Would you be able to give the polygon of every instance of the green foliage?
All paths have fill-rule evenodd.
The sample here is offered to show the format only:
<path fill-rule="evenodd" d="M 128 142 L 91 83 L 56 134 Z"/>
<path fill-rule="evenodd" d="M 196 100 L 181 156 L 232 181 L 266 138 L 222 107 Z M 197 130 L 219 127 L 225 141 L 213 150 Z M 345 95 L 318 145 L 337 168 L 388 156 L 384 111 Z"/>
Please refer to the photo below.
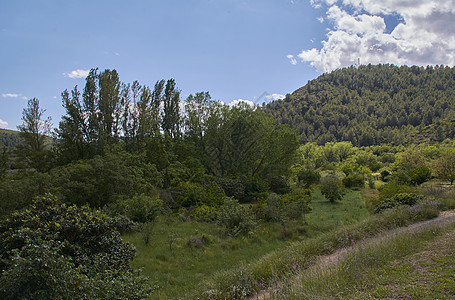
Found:
<path fill-rule="evenodd" d="M 215 207 L 219 206 L 223 203 L 225 196 L 221 188 L 215 184 L 211 183 L 203 185 L 198 183 L 187 182 L 183 182 L 175 189 L 178 191 L 177 200 L 177 204 L 184 207 L 192 207 L 200 205 L 205 205 Z"/>
<path fill-rule="evenodd" d="M 320 180 L 321 177 L 318 171 L 314 170 L 315 169 L 302 168 L 302 169 L 298 171 L 297 177 L 299 182 L 308 187 L 314 184 L 318 184 Z"/>
<path fill-rule="evenodd" d="M 33 199 L 38 195 L 43 195 L 51 189 L 51 184 L 52 178 L 48 173 L 30 172 L 23 172 L 6 176 L 0 180 L 0 216 L 4 216 L 11 213 L 15 210 L 24 208 L 32 203 Z"/>
<path fill-rule="evenodd" d="M 405 185 L 400 183 L 396 181 L 393 181 L 378 188 L 379 192 L 380 200 L 383 200 L 394 197 L 396 195 L 402 193 L 415 193 L 416 189 L 415 188 L 408 185 Z"/>
<path fill-rule="evenodd" d="M 441 179 L 449 181 L 452 185 L 455 180 L 455 150 L 451 148 L 447 148 L 449 149 L 444 149 L 444 150 L 439 158 L 435 160 L 434 165 L 434 167 L 437 177 Z"/>
<path fill-rule="evenodd" d="M 409 171 L 409 175 L 411 182 L 411 184 L 416 185 L 420 185 L 425 182 L 429 180 L 431 177 L 431 171 L 428 167 L 424 166 L 417 166 L 419 167 L 413 169 Z"/>
<path fill-rule="evenodd" d="M 245 187 L 241 180 L 238 178 L 216 177 L 214 180 L 218 186 L 222 188 L 224 192 L 227 197 L 233 197 L 238 200 L 243 199 L 245 190 Z"/>
<path fill-rule="evenodd" d="M 413 206 L 419 200 L 423 199 L 423 197 L 418 195 L 414 193 L 401 193 L 394 195 L 395 196 L 383 200 L 375 207 L 374 212 L 375 213 L 379 213 L 386 209 L 392 208 L 397 206 L 404 205 Z"/>
<path fill-rule="evenodd" d="M 92 211 L 86 207 L 66 206 L 50 194 L 36 199 L 31 207 L 14 213 L 0 223 L 0 253 L 1 281 L 4 283 L 0 289 L 0 294 L 3 299 L 29 298 L 44 299 L 79 298 L 89 298 L 109 295 L 113 298 L 119 298 L 124 297 L 138 299 L 149 294 L 152 287 L 142 278 L 133 273 L 129 264 L 134 255 L 135 250 L 132 246 L 122 241 L 119 233 L 116 229 L 116 220 L 108 217 L 97 211 Z"/>
<path fill-rule="evenodd" d="M 294 193 L 286 194 L 280 197 L 281 202 L 281 206 L 280 208 L 285 219 L 286 220 L 296 220 L 301 219 L 302 215 L 305 216 L 312 211 L 312 207 L 310 205 L 312 193 L 310 189 L 305 189 L 300 191 L 295 191 Z M 305 221 L 306 224 L 306 218 Z"/>
<path fill-rule="evenodd" d="M 455 137 L 455 124 L 451 121 L 455 110 L 453 103 L 455 92 L 454 68 L 441 66 L 416 67 L 385 65 L 362 65 L 364 66 L 343 68 L 320 76 L 281 100 L 269 103 L 264 109 L 276 118 L 280 124 L 289 124 L 298 134 L 301 143 L 313 142 L 323 145 L 329 142 L 349 141 L 356 146 L 367 146 L 385 143 L 405 144 L 427 140 L 439 142 L 447 138 Z"/>
<path fill-rule="evenodd" d="M 190 211 L 189 216 L 193 219 L 197 221 L 211 222 L 215 221 L 217 217 L 218 209 L 214 207 L 206 205 L 207 204 L 203 204 L 197 206 Z"/>
<path fill-rule="evenodd" d="M 139 222 L 143 223 L 148 222 L 153 222 L 159 214 L 163 212 L 163 203 L 157 194 L 151 196 L 143 194 L 139 194 L 141 195 L 136 195 L 131 198 L 123 199 L 118 201 L 114 207 L 117 213 L 122 214 L 126 216 L 131 220 L 135 222 Z"/>
<path fill-rule="evenodd" d="M 329 174 L 322 178 L 320 182 L 321 184 L 321 192 L 327 200 L 328 200 L 332 203 L 342 199 L 344 191 L 342 186 L 341 181 L 335 174 Z"/>
<path fill-rule="evenodd" d="M 82 160 L 53 169 L 50 173 L 52 180 L 53 192 L 69 203 L 74 203 L 79 205 L 88 204 L 92 207 L 100 208 L 106 205 L 115 203 L 119 199 L 132 197 L 138 194 L 153 192 L 156 186 L 161 186 L 161 174 L 156 170 L 155 166 L 145 162 L 143 156 L 133 155 L 120 150 L 113 149 L 102 156 L 97 156 L 88 160 Z"/>
<path fill-rule="evenodd" d="M 355 173 L 347 176 L 342 179 L 342 184 L 343 182 L 344 187 L 352 189 L 359 189 L 364 187 L 364 178 L 361 174 Z"/>
<path fill-rule="evenodd" d="M 251 233 L 256 228 L 257 224 L 255 218 L 251 212 L 244 207 L 240 205 L 237 201 L 233 199 L 227 198 L 224 203 L 220 208 L 217 217 L 217 224 L 223 228 L 225 234 L 229 236 L 235 237 L 241 235 L 247 235 Z"/>
<path fill-rule="evenodd" d="M 38 99 L 34 98 L 28 100 L 27 107 L 23 110 L 22 117 L 23 124 L 18 127 L 22 143 L 15 148 L 16 152 L 25 168 L 31 168 L 39 171 L 43 171 L 49 168 L 49 161 L 47 156 L 49 155 L 49 139 L 48 135 L 50 134 L 52 125 L 50 117 L 46 120 L 43 119 L 45 110 L 40 107 Z"/>

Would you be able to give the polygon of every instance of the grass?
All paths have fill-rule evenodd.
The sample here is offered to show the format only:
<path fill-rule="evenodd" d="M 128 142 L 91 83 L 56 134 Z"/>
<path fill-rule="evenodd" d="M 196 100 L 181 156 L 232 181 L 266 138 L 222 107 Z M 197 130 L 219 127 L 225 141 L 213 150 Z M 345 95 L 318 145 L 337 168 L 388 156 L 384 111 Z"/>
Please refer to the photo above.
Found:
<path fill-rule="evenodd" d="M 455 271 L 455 225 L 451 224 L 446 228 L 433 227 L 411 234 L 405 233 L 385 238 L 376 239 L 373 243 L 360 247 L 359 251 L 348 254 L 338 264 L 325 266 L 299 274 L 279 291 L 275 292 L 271 298 L 280 299 L 398 299 L 406 298 L 415 299 L 453 299 L 455 295 L 455 286 L 452 281 Z"/>
<path fill-rule="evenodd" d="M 368 217 L 363 198 L 358 191 L 347 193 L 342 201 L 333 205 L 325 200 L 320 192 L 316 192 L 312 201 L 313 212 L 306 216 L 308 225 L 304 225 L 302 221 L 289 223 L 285 228 L 282 224 L 263 223 L 254 235 L 247 237 L 232 238 L 221 238 L 215 224 L 196 222 L 192 221 L 188 222 L 182 221 L 175 218 L 162 218 L 154 226 L 151 231 L 149 245 L 145 244 L 143 236 L 140 232 L 124 235 L 124 239 L 132 243 L 137 248 L 137 256 L 132 263 L 133 269 L 142 269 L 142 274 L 149 277 L 161 287 L 152 297 L 156 299 L 166 299 L 185 298 L 187 294 L 202 282 L 228 270 L 228 274 L 234 270 L 238 270 L 238 276 L 244 267 L 252 262 L 267 260 L 268 255 L 279 252 L 291 244 L 317 236 L 344 225 L 351 224 Z M 204 237 L 204 244 L 188 245 L 188 240 L 199 241 Z M 260 275 L 267 271 L 259 264 L 255 272 Z"/>
<path fill-rule="evenodd" d="M 240 299 L 256 294 L 261 290 L 273 286 L 294 272 L 311 267 L 319 255 L 328 254 L 340 249 L 394 228 L 404 226 L 425 219 L 437 216 L 438 212 L 434 207 L 426 207 L 421 210 L 416 210 L 410 207 L 402 206 L 395 209 L 387 210 L 382 214 L 374 216 L 356 223 L 335 229 L 311 239 L 295 242 L 287 246 L 271 252 L 257 260 L 214 274 L 212 278 L 207 280 L 193 291 L 189 298 L 210 299 Z"/>

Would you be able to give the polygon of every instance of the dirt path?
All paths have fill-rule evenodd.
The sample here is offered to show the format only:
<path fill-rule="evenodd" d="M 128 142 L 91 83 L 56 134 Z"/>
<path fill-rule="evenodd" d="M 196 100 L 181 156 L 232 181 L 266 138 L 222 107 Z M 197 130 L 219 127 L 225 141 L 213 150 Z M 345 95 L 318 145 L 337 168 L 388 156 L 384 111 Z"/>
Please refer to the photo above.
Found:
<path fill-rule="evenodd" d="M 312 272 L 321 268 L 328 265 L 336 263 L 344 257 L 347 253 L 358 250 L 359 245 L 364 245 L 368 244 L 382 237 L 394 235 L 406 232 L 415 232 L 433 225 L 446 226 L 451 223 L 455 221 L 455 209 L 454 210 L 441 212 L 439 216 L 436 218 L 419 222 L 405 227 L 400 227 L 387 232 L 375 237 L 370 238 L 362 241 L 357 245 L 340 249 L 329 255 L 319 256 L 316 260 L 315 264 L 307 270 L 302 270 L 302 272 Z M 249 300 L 262 300 L 271 299 L 271 295 L 274 289 L 270 291 L 266 291 L 249 298 Z M 298 275 L 297 278 L 293 278 L 298 280 Z"/>

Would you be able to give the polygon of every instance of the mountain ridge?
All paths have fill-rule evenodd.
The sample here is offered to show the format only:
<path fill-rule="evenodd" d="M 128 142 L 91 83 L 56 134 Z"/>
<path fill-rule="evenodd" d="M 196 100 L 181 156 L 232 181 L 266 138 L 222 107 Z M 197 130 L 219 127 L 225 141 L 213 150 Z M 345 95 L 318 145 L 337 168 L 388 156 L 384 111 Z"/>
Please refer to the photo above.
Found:
<path fill-rule="evenodd" d="M 455 138 L 455 68 L 443 66 L 413 67 L 389 65 L 364 65 L 357 67 L 350 67 L 323 74 L 287 96 L 282 100 L 277 100 L 265 105 L 264 110 L 274 116 L 278 123 L 288 124 L 297 131 L 301 143 L 314 142 L 321 144 L 328 142 L 350 141 L 357 146 L 366 146 L 385 143 L 404 144 L 419 142 L 439 142 L 447 138 Z"/>

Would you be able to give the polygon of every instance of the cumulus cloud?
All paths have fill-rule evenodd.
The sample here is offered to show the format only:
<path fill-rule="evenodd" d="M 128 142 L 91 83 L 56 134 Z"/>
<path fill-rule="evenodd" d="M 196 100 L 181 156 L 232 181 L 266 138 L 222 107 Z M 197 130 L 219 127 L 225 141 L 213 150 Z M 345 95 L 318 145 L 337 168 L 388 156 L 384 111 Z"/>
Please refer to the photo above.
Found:
<path fill-rule="evenodd" d="M 285 98 L 285 95 L 276 93 L 268 95 L 265 97 L 270 100 L 280 100 Z"/>
<path fill-rule="evenodd" d="M 73 79 L 80 78 L 84 78 L 88 76 L 90 70 L 76 69 L 78 70 L 74 70 L 69 73 L 63 73 L 63 75 Z"/>
<path fill-rule="evenodd" d="M 242 99 L 236 99 L 238 100 L 234 100 L 228 104 L 231 106 L 238 106 L 244 103 L 252 107 L 256 106 L 255 105 L 253 101 Z"/>
<path fill-rule="evenodd" d="M 455 65 L 455 0 L 384 0 L 380 1 L 360 0 L 311 0 L 312 5 L 317 8 L 327 7 L 326 18 L 332 26 L 329 30 L 321 48 L 316 48 L 303 50 L 297 57 L 303 62 L 307 62 L 321 72 L 326 72 L 339 68 L 355 64 L 359 59 L 362 64 L 392 63 L 398 65 L 431 65 L 442 64 L 451 66 Z M 385 16 L 389 16 L 399 21 L 394 29 L 386 31 Z"/>
<path fill-rule="evenodd" d="M 7 128 L 8 124 L 9 123 L 0 119 L 0 128 Z"/>

